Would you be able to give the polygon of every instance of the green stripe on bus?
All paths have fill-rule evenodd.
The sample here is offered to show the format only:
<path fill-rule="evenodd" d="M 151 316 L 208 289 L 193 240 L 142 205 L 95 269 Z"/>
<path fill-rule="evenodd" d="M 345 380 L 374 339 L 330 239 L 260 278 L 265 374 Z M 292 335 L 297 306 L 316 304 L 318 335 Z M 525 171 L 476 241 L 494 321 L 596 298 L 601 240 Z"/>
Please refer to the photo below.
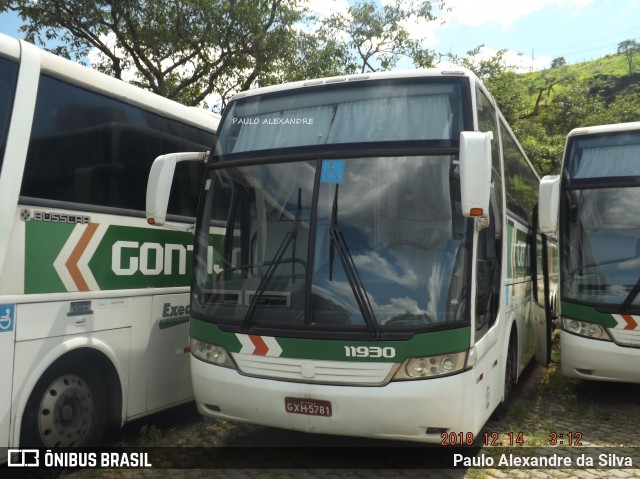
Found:
<path fill-rule="evenodd" d="M 464 327 L 450 330 L 421 333 L 417 333 L 410 339 L 402 341 L 378 341 L 286 338 L 277 336 L 276 340 L 282 351 L 279 357 L 312 359 L 319 360 L 342 360 L 384 362 L 398 362 L 410 357 L 435 355 L 461 351 L 469 348 L 470 340 L 470 327 Z M 222 331 L 217 325 L 193 318 L 191 318 L 191 337 L 223 347 L 230 353 L 236 353 L 241 350 L 242 344 L 235 333 Z M 347 347 L 357 347 L 359 346 L 385 348 L 389 347 L 395 350 L 394 356 L 390 358 L 380 357 L 373 358 L 347 357 L 345 352 Z"/>
<path fill-rule="evenodd" d="M 68 244 L 76 225 L 30 220 L 25 225 L 25 267 L 24 288 L 25 294 L 64 292 L 68 291 L 60 274 L 70 274 L 72 268 L 76 277 L 88 284 L 86 275 L 91 276 L 99 290 L 112 290 L 188 286 L 191 278 L 193 234 L 187 232 L 114 225 L 109 226 L 94 251 L 88 247 L 75 251 L 76 244 Z M 88 270 L 81 268 L 77 256 L 71 260 L 72 252 L 76 255 L 82 255 L 82 264 L 86 263 Z M 57 258 L 60 273 L 53 264 Z M 66 252 L 58 259 L 66 245 Z"/>
<path fill-rule="evenodd" d="M 71 224 L 54 223 L 34 221 L 28 221 L 25 225 L 25 269 L 24 288 L 25 294 L 36 293 L 66 292 L 65 288 L 53 265 L 56 258 L 64 246 L 75 226 Z"/>
<path fill-rule="evenodd" d="M 602 326 L 611 328 L 618 324 L 611 314 L 598 312 L 595 308 L 588 306 L 573 303 L 566 301 L 561 301 L 560 313 L 563 317 L 600 324 Z"/>

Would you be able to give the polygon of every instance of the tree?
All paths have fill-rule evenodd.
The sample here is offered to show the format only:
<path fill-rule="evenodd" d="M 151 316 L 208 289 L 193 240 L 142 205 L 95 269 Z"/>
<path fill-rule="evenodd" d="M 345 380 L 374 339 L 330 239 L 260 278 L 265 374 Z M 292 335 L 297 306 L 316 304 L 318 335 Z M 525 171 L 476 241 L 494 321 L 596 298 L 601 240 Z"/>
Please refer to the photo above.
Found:
<path fill-rule="evenodd" d="M 617 49 L 617 54 L 624 54 L 627 60 L 629 69 L 629 75 L 633 74 L 633 64 L 635 56 L 640 53 L 640 43 L 636 42 L 637 41 L 630 39 L 632 40 L 626 40 L 619 43 Z"/>
<path fill-rule="evenodd" d="M 381 9 L 378 2 L 371 0 L 350 4 L 346 14 L 337 12 L 320 21 L 318 32 L 319 37 L 326 40 L 333 39 L 336 46 L 347 53 L 342 68 L 345 73 L 363 73 L 368 71 L 389 70 L 395 68 L 402 59 L 409 59 L 419 67 L 433 67 L 434 52 L 422 47 L 423 38 L 413 36 L 407 27 L 408 19 L 415 23 L 436 21 L 433 9 L 435 3 L 441 9 L 445 8 L 445 2 L 441 0 L 436 1 L 414 0 L 396 0 L 392 3 L 386 3 Z"/>
<path fill-rule="evenodd" d="M 475 73 L 478 77 L 484 81 L 497 76 L 503 73 L 508 72 L 514 69 L 506 63 L 505 56 L 508 50 L 502 49 L 498 51 L 490 57 L 483 56 L 483 49 L 486 45 L 482 44 L 468 51 L 465 57 L 459 57 L 453 54 L 446 54 L 443 57 L 456 64 L 469 69 Z"/>
<path fill-rule="evenodd" d="M 209 95 L 216 94 L 224 99 L 233 91 L 247 88 L 261 75 L 268 73 L 275 60 L 283 56 L 287 46 L 295 37 L 294 23 L 300 19 L 297 0 L 230 0 L 223 2 L 204 0 L 175 1 L 169 0 L 140 1 L 134 0 L 50 0 L 46 2 L 35 0 L 13 0 L 7 7 L 18 12 L 25 24 L 21 29 L 28 40 L 41 45 L 52 42 L 58 45 L 51 49 L 56 54 L 73 59 L 85 59 L 92 49 L 98 51 L 96 69 L 121 79 L 133 71 L 132 83 L 188 105 L 201 104 Z"/>
<path fill-rule="evenodd" d="M 303 0 L 74 0 L 9 0 L 0 5 L 0 12 L 10 9 L 17 12 L 25 24 L 21 27 L 26 39 L 64 57 L 86 62 L 90 53 L 93 66 L 103 72 L 187 105 L 205 105 L 212 97 L 221 109 L 229 97 L 237 92 L 252 87 L 315 77 L 369 70 L 393 68 L 404 55 L 422 63 L 429 63 L 430 56 L 408 32 L 404 24 L 409 18 L 433 21 L 432 3 L 444 7 L 444 0 L 417 0 L 382 6 L 376 0 L 366 0 L 350 7 L 346 15 L 334 14 L 324 19 L 314 17 L 304 7 Z"/>
<path fill-rule="evenodd" d="M 553 68 L 561 67 L 566 65 L 566 61 L 564 57 L 557 57 L 552 60 L 550 67 Z"/>

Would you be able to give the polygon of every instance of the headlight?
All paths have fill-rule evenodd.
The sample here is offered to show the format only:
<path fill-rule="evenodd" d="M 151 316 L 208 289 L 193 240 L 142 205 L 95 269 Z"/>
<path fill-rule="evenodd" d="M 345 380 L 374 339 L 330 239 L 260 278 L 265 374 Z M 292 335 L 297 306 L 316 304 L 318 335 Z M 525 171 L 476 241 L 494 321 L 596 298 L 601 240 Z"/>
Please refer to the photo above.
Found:
<path fill-rule="evenodd" d="M 562 329 L 570 333 L 589 338 L 610 341 L 611 339 L 605 328 L 597 324 L 588 322 L 581 321 L 564 317 L 562 319 Z"/>
<path fill-rule="evenodd" d="M 191 354 L 198 359 L 208 363 L 224 367 L 235 369 L 235 365 L 224 348 L 192 338 L 190 340 Z"/>
<path fill-rule="evenodd" d="M 412 358 L 405 360 L 394 376 L 393 380 L 424 379 L 454 374 L 464 369 L 466 354 L 467 351 L 436 356 Z"/>

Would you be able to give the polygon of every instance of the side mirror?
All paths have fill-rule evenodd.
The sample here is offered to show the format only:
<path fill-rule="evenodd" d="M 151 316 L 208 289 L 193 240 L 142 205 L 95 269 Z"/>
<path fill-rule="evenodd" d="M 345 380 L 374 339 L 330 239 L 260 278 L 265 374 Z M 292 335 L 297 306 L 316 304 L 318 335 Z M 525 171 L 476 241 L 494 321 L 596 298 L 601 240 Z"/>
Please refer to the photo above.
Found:
<path fill-rule="evenodd" d="M 184 153 L 173 153 L 160 156 L 155 159 L 153 163 L 149 174 L 146 195 L 146 212 L 147 222 L 151 225 L 160 226 L 165 224 L 170 193 L 174 175 L 176 164 L 183 161 L 195 161 L 206 162 L 208 156 L 208 152 L 188 152 Z"/>
<path fill-rule="evenodd" d="M 489 212 L 491 188 L 491 141 L 493 137 L 492 132 L 460 132 L 460 154 L 459 158 L 462 214 L 466 217 L 489 218 Z"/>
<path fill-rule="evenodd" d="M 546 176 L 542 178 L 539 188 L 539 202 L 538 207 L 539 229 L 542 233 L 549 234 L 556 234 L 558 227 L 558 217 L 560 194 L 560 175 L 554 175 L 552 176 Z"/>

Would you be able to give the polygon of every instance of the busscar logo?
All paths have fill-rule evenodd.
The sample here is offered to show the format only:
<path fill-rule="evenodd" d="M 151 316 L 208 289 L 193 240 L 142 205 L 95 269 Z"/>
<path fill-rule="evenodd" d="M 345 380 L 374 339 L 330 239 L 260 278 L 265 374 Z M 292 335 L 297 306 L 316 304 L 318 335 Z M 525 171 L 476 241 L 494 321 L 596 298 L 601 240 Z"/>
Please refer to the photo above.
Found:
<path fill-rule="evenodd" d="M 22 221 L 41 221 L 54 223 L 77 224 L 88 224 L 92 222 L 90 216 L 58 213 L 36 210 L 31 211 L 27 209 L 23 209 L 20 213 L 20 217 Z"/>

